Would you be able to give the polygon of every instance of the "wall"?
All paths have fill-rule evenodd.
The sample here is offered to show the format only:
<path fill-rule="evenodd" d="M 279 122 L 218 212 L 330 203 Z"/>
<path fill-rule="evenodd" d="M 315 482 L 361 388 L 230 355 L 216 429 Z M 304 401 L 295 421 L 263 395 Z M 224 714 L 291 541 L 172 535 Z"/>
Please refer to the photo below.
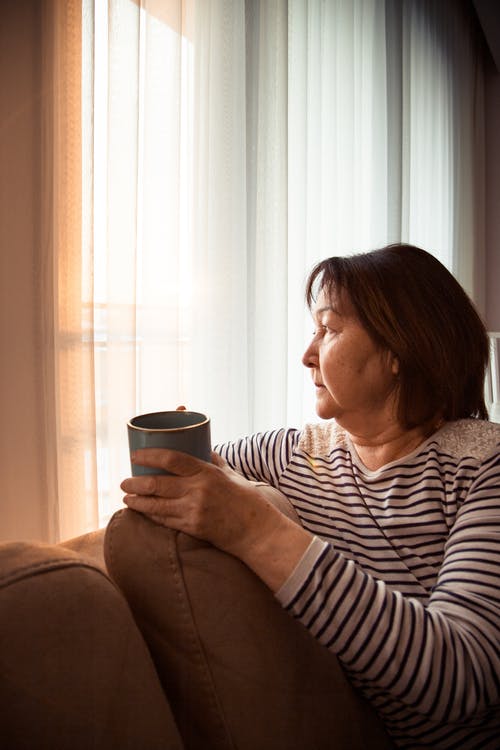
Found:
<path fill-rule="evenodd" d="M 44 446 L 34 436 L 41 433 L 41 400 L 39 388 L 39 354 L 38 273 L 41 257 L 39 201 L 40 183 L 40 31 L 39 2 L 35 0 L 18 0 L 1 4 L 0 43 L 0 286 L 0 408 L 1 418 L 0 441 L 1 466 L 0 487 L 0 539 L 31 538 L 45 538 L 45 493 L 40 490 L 45 475 Z M 24 512 L 17 512 L 21 502 Z"/>

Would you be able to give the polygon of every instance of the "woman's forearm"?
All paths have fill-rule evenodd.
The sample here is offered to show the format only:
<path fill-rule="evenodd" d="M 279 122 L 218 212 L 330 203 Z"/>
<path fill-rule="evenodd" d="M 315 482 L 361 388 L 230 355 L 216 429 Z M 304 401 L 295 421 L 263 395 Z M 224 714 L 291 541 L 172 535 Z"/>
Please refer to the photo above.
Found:
<path fill-rule="evenodd" d="M 285 515 L 267 500 L 258 510 L 255 522 L 249 525 L 248 530 L 229 551 L 243 561 L 274 593 L 278 591 L 293 572 L 314 538 L 312 534 Z"/>

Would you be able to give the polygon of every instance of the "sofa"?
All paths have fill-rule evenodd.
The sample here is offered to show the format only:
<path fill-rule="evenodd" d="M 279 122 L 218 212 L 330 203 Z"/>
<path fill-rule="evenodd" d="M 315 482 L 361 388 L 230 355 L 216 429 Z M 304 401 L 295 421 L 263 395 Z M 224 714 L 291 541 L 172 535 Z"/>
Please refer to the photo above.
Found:
<path fill-rule="evenodd" d="M 172 750 L 387 750 L 393 746 L 373 709 L 351 686 L 334 655 L 318 644 L 295 619 L 285 612 L 258 578 L 237 559 L 201 541 L 158 525 L 126 508 L 114 514 L 106 529 L 57 545 L 22 542 L 0 544 L 0 669 L 1 745 L 2 749 L 71 750 L 109 749 Z"/>

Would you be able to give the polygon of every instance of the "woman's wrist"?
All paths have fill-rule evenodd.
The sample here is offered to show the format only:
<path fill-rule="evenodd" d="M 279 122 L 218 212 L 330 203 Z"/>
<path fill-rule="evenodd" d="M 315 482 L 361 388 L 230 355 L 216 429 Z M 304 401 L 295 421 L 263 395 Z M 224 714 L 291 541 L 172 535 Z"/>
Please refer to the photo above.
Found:
<path fill-rule="evenodd" d="M 276 508 L 267 499 L 260 497 L 258 503 L 251 510 L 249 502 L 247 509 L 250 515 L 247 531 L 227 550 L 243 561 L 249 568 L 253 570 L 274 593 L 279 590 L 291 574 L 304 554 L 313 538 L 312 534 L 294 521 L 287 517 Z"/>

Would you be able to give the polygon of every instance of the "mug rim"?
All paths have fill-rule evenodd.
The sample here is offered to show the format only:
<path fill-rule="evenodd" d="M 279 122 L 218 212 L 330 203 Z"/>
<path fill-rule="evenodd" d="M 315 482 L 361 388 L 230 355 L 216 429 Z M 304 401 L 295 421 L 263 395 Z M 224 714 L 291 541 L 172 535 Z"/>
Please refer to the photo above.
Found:
<path fill-rule="evenodd" d="M 151 412 L 137 415 L 131 418 L 127 423 L 127 427 L 133 430 L 151 432 L 167 432 L 182 431 L 200 427 L 209 423 L 211 419 L 201 412 L 186 410 L 163 410 L 165 411 Z M 142 418 L 151 417 L 160 414 L 188 414 L 200 416 L 202 419 L 197 423 L 174 427 L 162 427 L 158 428 L 152 427 L 143 427 L 133 424 L 134 420 Z"/>

